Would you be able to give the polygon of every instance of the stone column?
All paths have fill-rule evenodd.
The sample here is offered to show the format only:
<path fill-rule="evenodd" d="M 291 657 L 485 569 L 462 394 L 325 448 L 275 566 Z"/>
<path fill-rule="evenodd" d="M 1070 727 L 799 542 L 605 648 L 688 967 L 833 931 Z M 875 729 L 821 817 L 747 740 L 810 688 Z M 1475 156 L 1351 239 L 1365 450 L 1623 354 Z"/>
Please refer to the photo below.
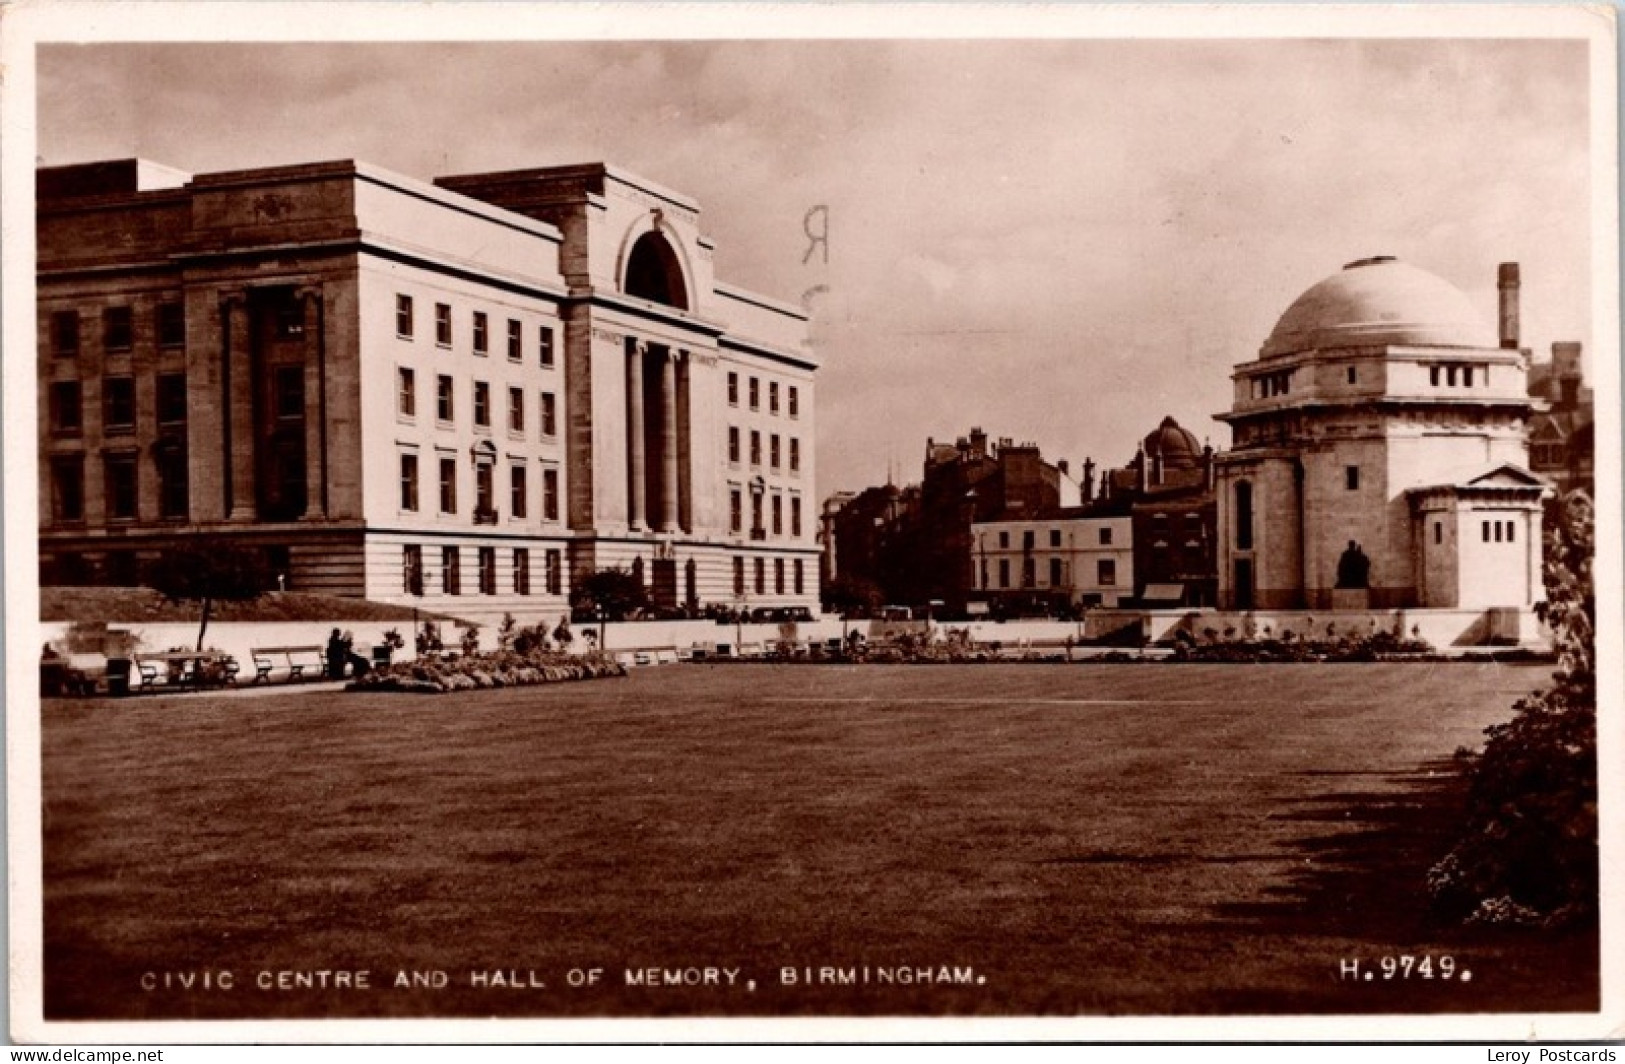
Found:
<path fill-rule="evenodd" d="M 632 529 L 642 529 L 646 518 L 646 471 L 643 367 L 647 346 L 641 341 L 633 341 L 628 364 L 627 384 L 628 396 L 628 464 L 629 468 L 628 523 Z"/>
<path fill-rule="evenodd" d="M 660 384 L 661 408 L 661 503 L 660 532 L 674 533 L 679 530 L 678 485 L 677 382 L 677 366 L 680 355 L 676 350 L 668 350 L 661 362 L 662 372 Z"/>
<path fill-rule="evenodd" d="M 325 336 L 324 331 L 325 321 L 322 288 L 318 285 L 299 289 L 298 296 L 302 301 L 305 349 L 305 448 L 307 500 L 303 519 L 314 520 L 328 517 L 328 428 Z"/>
<path fill-rule="evenodd" d="M 249 308 L 245 294 L 238 292 L 225 295 L 221 303 L 222 328 L 224 333 L 222 374 L 224 397 L 224 445 L 227 453 L 228 521 L 253 521 L 257 513 L 255 490 L 257 445 L 253 413 L 254 365 Z"/>

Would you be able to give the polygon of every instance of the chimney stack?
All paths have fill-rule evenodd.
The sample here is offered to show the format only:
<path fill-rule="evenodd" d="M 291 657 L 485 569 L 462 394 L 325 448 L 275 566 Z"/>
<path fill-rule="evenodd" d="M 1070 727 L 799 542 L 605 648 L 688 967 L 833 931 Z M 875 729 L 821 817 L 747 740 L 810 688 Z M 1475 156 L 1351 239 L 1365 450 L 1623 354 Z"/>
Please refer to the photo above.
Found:
<path fill-rule="evenodd" d="M 1092 502 L 1094 495 L 1094 484 L 1095 464 L 1091 458 L 1086 458 L 1082 468 L 1082 486 L 1081 496 L 1084 503 Z"/>
<path fill-rule="evenodd" d="M 1499 325 L 1500 347 L 1507 350 L 1518 350 L 1520 345 L 1519 300 L 1520 279 L 1518 263 L 1500 263 L 1498 272 L 1499 294 Z"/>

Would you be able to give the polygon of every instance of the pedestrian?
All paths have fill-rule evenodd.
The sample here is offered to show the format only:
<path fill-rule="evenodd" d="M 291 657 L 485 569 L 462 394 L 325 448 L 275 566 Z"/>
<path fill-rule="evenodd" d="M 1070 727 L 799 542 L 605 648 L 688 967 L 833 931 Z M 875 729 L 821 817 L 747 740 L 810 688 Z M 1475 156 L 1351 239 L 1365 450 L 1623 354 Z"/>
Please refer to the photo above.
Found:
<path fill-rule="evenodd" d="M 339 629 L 333 628 L 326 649 L 327 677 L 334 680 L 343 679 L 349 648 Z"/>

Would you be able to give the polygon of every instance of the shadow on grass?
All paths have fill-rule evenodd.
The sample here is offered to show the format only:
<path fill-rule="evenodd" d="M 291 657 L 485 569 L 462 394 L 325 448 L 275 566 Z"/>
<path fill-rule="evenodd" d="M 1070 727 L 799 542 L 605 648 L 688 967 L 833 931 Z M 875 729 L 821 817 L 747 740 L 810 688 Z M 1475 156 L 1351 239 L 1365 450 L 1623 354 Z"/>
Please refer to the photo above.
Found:
<path fill-rule="evenodd" d="M 1465 926 L 1444 922 L 1431 914 L 1427 890 L 1428 870 L 1451 849 L 1464 818 L 1466 782 L 1459 765 L 1447 759 L 1430 762 L 1409 773 L 1368 774 L 1373 785 L 1357 790 L 1345 789 L 1311 798 L 1271 818 L 1303 825 L 1285 847 L 1292 871 L 1260 900 L 1219 906 L 1218 920 L 1236 934 L 1262 934 L 1298 942 L 1339 940 L 1354 944 L 1348 959 L 1359 961 L 1360 993 L 1352 996 L 1341 968 L 1328 972 L 1328 986 L 1296 1001 L 1303 1011 L 1593 1011 L 1600 1007 L 1599 948 L 1595 926 L 1558 933 L 1534 929 Z M 1451 957 L 1458 970 L 1477 973 L 1471 985 L 1455 980 L 1384 977 L 1384 958 L 1393 958 L 1396 968 L 1403 957 Z M 1266 1004 L 1241 993 L 1227 1003 L 1238 1012 Z M 1356 777 L 1362 773 L 1318 772 L 1305 775 Z M 1279 996 L 1268 999 L 1268 1011 L 1280 1010 Z"/>

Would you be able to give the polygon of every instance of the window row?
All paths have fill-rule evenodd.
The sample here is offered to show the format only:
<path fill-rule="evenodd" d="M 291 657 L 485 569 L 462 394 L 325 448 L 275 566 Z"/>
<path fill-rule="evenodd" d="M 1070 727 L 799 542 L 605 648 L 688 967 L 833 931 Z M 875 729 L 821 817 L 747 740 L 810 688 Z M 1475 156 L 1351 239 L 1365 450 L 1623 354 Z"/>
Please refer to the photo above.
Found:
<path fill-rule="evenodd" d="M 1484 520 L 1482 524 L 1482 542 L 1505 542 L 1510 543 L 1516 541 L 1516 526 L 1512 520 Z"/>
<path fill-rule="evenodd" d="M 397 293 L 395 307 L 395 327 L 398 338 L 410 340 L 416 336 L 415 299 L 410 295 Z M 482 356 L 489 354 L 492 341 L 490 315 L 484 311 L 473 311 L 470 320 L 470 339 L 473 353 Z M 449 349 L 453 343 L 453 309 L 449 303 L 435 303 L 434 308 L 434 334 L 436 346 Z M 534 335 L 538 364 L 546 369 L 556 365 L 555 326 L 543 324 L 538 326 Z M 508 360 L 517 363 L 524 361 L 524 325 L 519 319 L 507 318 L 505 328 L 505 349 Z"/>
<path fill-rule="evenodd" d="M 135 308 L 129 305 L 105 307 L 100 314 L 100 337 L 103 351 L 110 353 L 130 352 L 135 343 Z M 60 357 L 75 357 L 81 352 L 83 327 L 81 311 L 76 310 L 53 311 L 49 320 L 49 344 L 53 355 Z M 154 330 L 160 348 L 183 348 L 186 341 L 186 322 L 184 305 L 177 301 L 158 303 L 154 310 Z"/>
<path fill-rule="evenodd" d="M 997 588 L 1003 590 L 1012 589 L 1012 558 L 999 558 L 996 564 L 997 584 L 990 583 L 990 565 L 988 559 L 982 558 L 980 569 L 980 584 L 983 589 Z M 1117 575 L 1117 560 L 1110 558 L 1096 559 L 1095 586 L 1107 587 L 1115 586 Z M 1048 563 L 1048 586 L 1054 588 L 1067 587 L 1065 562 L 1059 558 L 1049 558 Z M 1034 557 L 1022 558 L 1020 588 L 1037 588 L 1038 568 Z"/>
<path fill-rule="evenodd" d="M 402 418 L 415 418 L 417 410 L 416 372 L 410 367 L 399 367 L 397 380 L 398 412 Z M 438 422 L 449 425 L 455 423 L 455 383 L 452 375 L 440 374 L 436 380 L 435 415 Z M 472 417 L 475 428 L 491 428 L 493 420 L 492 390 L 489 382 L 476 380 L 472 387 Z M 527 409 L 524 388 L 509 385 L 507 391 L 506 426 L 511 433 L 522 434 L 526 431 Z M 541 435 L 545 438 L 555 437 L 558 432 L 558 406 L 556 393 L 544 390 L 540 393 L 539 418 Z"/>
<path fill-rule="evenodd" d="M 473 548 L 477 592 L 483 595 L 498 594 L 498 547 L 482 546 Z M 403 584 L 407 594 L 417 596 L 425 595 L 425 572 L 424 549 L 420 544 L 406 544 L 402 549 Z M 462 556 L 464 548 L 450 544 L 440 548 L 440 591 L 446 595 L 462 595 Z M 518 595 L 535 594 L 532 580 L 531 551 L 528 547 L 508 548 L 511 593 Z M 543 594 L 556 596 L 563 594 L 563 561 L 561 551 L 549 548 L 543 554 L 543 578 L 540 585 Z"/>
<path fill-rule="evenodd" d="M 730 426 L 728 432 L 728 459 L 730 464 L 737 465 L 741 463 L 742 447 L 742 432 L 738 426 Z M 776 471 L 784 467 L 784 452 L 781 446 L 783 439 L 778 433 L 769 435 L 769 466 Z M 761 431 L 752 429 L 749 434 L 749 449 L 750 465 L 760 467 L 763 463 L 763 439 Z M 799 474 L 801 467 L 801 447 L 799 437 L 788 437 L 788 470 L 793 474 Z"/>
<path fill-rule="evenodd" d="M 135 433 L 138 416 L 136 379 L 130 376 L 110 376 L 102 379 L 102 433 L 109 435 Z M 80 380 L 58 380 L 51 383 L 48 395 L 47 421 L 52 433 L 59 436 L 78 436 L 84 431 L 83 386 Z M 187 419 L 186 375 L 182 373 L 165 373 L 155 377 L 154 416 L 157 427 L 183 426 Z"/>
<path fill-rule="evenodd" d="M 1021 549 L 1027 551 L 1036 550 L 1037 540 L 1037 531 L 1030 529 L 1022 531 Z M 1063 547 L 1063 531 L 1058 528 L 1047 529 L 1047 541 L 1050 548 L 1054 549 Z M 1108 526 L 1102 526 L 1097 529 L 1096 537 L 1099 545 L 1108 546 L 1113 544 L 1113 529 Z M 999 530 L 998 535 L 998 548 L 1006 551 L 1011 548 L 1012 538 L 1009 530 Z"/>
<path fill-rule="evenodd" d="M 488 461 L 475 465 L 473 518 L 476 524 L 494 524 L 499 516 L 496 504 L 496 467 Z M 400 455 L 400 510 L 414 514 L 420 510 L 420 462 L 417 453 L 405 452 Z M 458 513 L 458 459 L 442 455 L 438 460 L 438 512 L 444 516 Z M 527 466 L 516 464 L 509 466 L 508 495 L 510 517 L 523 520 L 529 516 L 529 498 L 530 476 Z M 550 466 L 541 468 L 541 519 L 556 522 L 560 517 L 559 470 Z"/>
<path fill-rule="evenodd" d="M 142 496 L 142 466 L 139 453 L 132 451 L 102 456 L 103 516 L 110 521 L 133 521 L 139 518 L 139 501 Z M 189 512 L 189 478 L 186 447 L 178 440 L 165 440 L 153 449 L 151 470 L 156 479 L 158 517 L 165 520 L 185 520 Z M 64 455 L 51 458 L 51 519 L 58 524 L 76 524 L 86 521 L 85 455 Z"/>
<path fill-rule="evenodd" d="M 1464 387 L 1474 387 L 1476 382 L 1486 386 L 1489 384 L 1489 367 L 1485 364 L 1452 364 L 1429 364 L 1429 381 L 1431 386 Z"/>
<path fill-rule="evenodd" d="M 754 492 L 751 497 L 751 515 L 750 538 L 758 540 L 768 538 L 768 528 L 764 523 L 764 494 Z M 736 486 L 730 488 L 730 532 L 735 535 L 744 535 L 744 490 Z M 771 536 L 784 536 L 784 496 L 776 493 L 770 497 L 771 517 Z M 799 538 L 802 534 L 802 499 L 792 494 L 789 498 L 790 536 Z"/>
<path fill-rule="evenodd" d="M 747 381 L 749 410 L 756 411 L 761 409 L 762 380 L 752 375 Z M 797 385 L 786 385 L 784 391 L 786 412 L 789 418 L 799 418 L 799 390 Z M 730 371 L 727 376 L 727 395 L 729 406 L 740 406 L 740 377 L 737 371 Z M 773 415 L 780 415 L 780 383 L 776 381 L 767 381 L 767 392 L 768 412 Z"/>
<path fill-rule="evenodd" d="M 1290 393 L 1293 370 L 1281 370 L 1254 376 L 1250 379 L 1252 399 L 1270 398 Z"/>
<path fill-rule="evenodd" d="M 747 558 L 736 555 L 733 559 L 733 591 L 736 596 L 743 596 L 749 593 L 763 595 L 768 593 L 767 559 L 760 557 L 752 559 L 751 571 L 752 575 L 747 590 Z M 785 558 L 773 558 L 773 567 L 772 593 L 781 595 L 788 593 L 800 595 L 805 593 L 805 569 L 803 559 L 792 559 L 787 583 L 787 567 Z"/>

